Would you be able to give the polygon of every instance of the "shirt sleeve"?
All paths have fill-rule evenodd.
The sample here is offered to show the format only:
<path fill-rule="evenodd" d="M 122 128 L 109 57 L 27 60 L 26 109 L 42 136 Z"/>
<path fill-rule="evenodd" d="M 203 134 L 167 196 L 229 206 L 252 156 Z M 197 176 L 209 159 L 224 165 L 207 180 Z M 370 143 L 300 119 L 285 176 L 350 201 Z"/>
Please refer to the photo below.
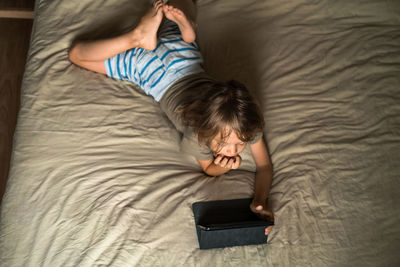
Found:
<path fill-rule="evenodd" d="M 247 143 L 252 144 L 254 144 L 258 142 L 262 137 L 263 136 L 263 132 L 258 132 L 254 138 L 250 141 Z"/>
<path fill-rule="evenodd" d="M 197 159 L 203 161 L 213 159 L 213 155 L 212 151 L 208 148 L 200 145 L 194 135 L 186 133 L 183 136 L 180 147 L 181 152 L 190 155 L 194 156 Z"/>

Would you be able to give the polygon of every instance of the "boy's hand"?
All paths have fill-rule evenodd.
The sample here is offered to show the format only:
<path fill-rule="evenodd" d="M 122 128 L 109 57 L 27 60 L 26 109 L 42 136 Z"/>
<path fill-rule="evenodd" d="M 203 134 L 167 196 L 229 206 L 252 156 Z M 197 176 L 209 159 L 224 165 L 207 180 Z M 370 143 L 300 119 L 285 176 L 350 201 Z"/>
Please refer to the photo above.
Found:
<path fill-rule="evenodd" d="M 263 220 L 270 221 L 274 222 L 274 216 L 272 212 L 267 206 L 265 202 L 264 203 L 253 199 L 252 203 L 250 204 L 250 208 L 252 212 L 253 212 Z M 272 228 L 272 226 L 268 226 L 265 230 L 265 235 L 267 235 L 271 232 Z"/>
<path fill-rule="evenodd" d="M 242 160 L 240 156 L 238 155 L 234 157 L 228 157 L 220 155 L 217 155 L 215 159 L 214 160 L 214 164 L 219 166 L 223 168 L 230 169 L 237 169 L 240 165 Z"/>

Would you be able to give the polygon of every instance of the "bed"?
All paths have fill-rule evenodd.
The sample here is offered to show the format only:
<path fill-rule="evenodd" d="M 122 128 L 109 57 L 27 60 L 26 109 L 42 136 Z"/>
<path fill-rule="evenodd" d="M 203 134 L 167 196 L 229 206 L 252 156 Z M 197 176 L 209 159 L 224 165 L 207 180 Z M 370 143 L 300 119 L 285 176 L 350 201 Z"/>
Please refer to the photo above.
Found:
<path fill-rule="evenodd" d="M 205 59 L 205 70 L 220 80 L 238 79 L 247 85 L 260 100 L 266 124 L 264 131 L 274 169 L 273 183 L 269 201 L 275 215 L 275 227 L 269 236 L 267 244 L 206 250 L 199 250 L 191 205 L 197 201 L 219 200 L 252 197 L 255 167 L 248 149 L 243 152 L 243 163 L 239 169 L 218 177 L 209 177 L 204 174 L 194 159 L 179 152 L 179 145 L 181 136 L 162 112 L 156 102 L 130 83 L 115 80 L 76 67 L 68 61 L 68 49 L 76 38 L 98 38 L 124 32 L 136 24 L 147 4 L 145 0 L 98 1 L 80 0 L 36 0 L 33 31 L 21 95 L 21 105 L 14 140 L 11 168 L 6 191 L 1 208 L 0 237 L 0 261 L 2 266 L 400 266 L 400 164 L 400 3 L 396 1 L 314 1 L 198 0 L 198 43 Z"/>

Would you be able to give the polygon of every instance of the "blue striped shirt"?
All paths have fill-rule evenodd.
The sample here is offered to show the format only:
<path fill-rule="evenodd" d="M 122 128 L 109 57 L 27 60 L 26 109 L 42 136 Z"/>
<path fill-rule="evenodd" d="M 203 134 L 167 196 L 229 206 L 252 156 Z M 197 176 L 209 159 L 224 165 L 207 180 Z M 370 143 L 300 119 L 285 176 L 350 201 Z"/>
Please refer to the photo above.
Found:
<path fill-rule="evenodd" d="M 171 86 L 178 80 L 186 76 L 198 73 L 203 71 L 202 65 L 203 61 L 200 52 L 196 43 L 186 43 L 182 38 L 178 27 L 173 21 L 167 21 L 161 27 L 159 33 L 157 47 L 153 50 L 146 50 L 142 48 L 134 48 L 123 52 L 108 59 L 104 63 L 108 76 L 117 79 L 130 81 L 140 86 L 148 95 L 152 95 L 156 101 L 159 101 L 167 90 Z"/>

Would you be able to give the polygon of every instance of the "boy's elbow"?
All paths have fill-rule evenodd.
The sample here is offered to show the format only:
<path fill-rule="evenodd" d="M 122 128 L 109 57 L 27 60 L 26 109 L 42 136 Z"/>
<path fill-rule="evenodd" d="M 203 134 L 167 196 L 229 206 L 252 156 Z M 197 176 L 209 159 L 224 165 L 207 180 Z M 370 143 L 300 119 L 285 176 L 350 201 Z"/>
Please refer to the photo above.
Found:
<path fill-rule="evenodd" d="M 200 160 L 196 158 L 196 159 L 204 173 L 210 176 L 214 176 L 210 171 L 211 168 L 209 168 L 213 161 L 214 160 L 205 160 L 207 161 Z"/>
<path fill-rule="evenodd" d="M 78 65 L 79 59 L 77 55 L 77 50 L 75 45 L 72 45 L 71 48 L 68 53 L 68 57 L 69 61 L 77 65 Z"/>
<path fill-rule="evenodd" d="M 209 171 L 208 172 L 208 168 L 204 168 L 206 169 L 203 169 L 203 173 L 204 173 L 209 176 L 216 176 L 214 174 Z"/>
<path fill-rule="evenodd" d="M 224 173 L 226 172 L 224 172 L 222 173 L 214 168 L 214 167 L 211 166 L 211 163 L 209 166 L 202 168 L 204 173 L 209 176 L 212 177 L 217 177 Z"/>

